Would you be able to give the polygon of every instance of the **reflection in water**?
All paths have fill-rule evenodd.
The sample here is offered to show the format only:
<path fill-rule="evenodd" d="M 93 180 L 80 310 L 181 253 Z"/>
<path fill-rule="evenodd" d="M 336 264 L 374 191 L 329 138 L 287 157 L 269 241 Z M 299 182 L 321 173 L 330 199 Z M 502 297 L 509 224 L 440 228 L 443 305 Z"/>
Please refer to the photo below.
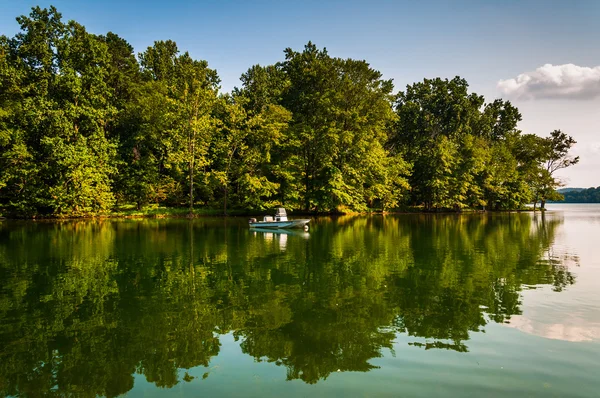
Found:
<path fill-rule="evenodd" d="M 383 348 L 391 348 L 397 332 L 409 335 L 415 347 L 467 352 L 471 333 L 483 330 L 489 322 L 518 324 L 523 286 L 549 285 L 559 292 L 576 281 L 560 258 L 549 255 L 560 219 L 534 219 L 527 214 L 505 215 L 347 217 L 316 221 L 312 232 L 249 231 L 245 224 L 230 220 L 160 220 L 0 224 L 0 395 L 41 395 L 50 391 L 63 394 L 116 396 L 133 389 L 135 372 L 161 388 L 192 379 L 187 375 L 181 380 L 178 370 L 208 365 L 221 352 L 220 334 L 233 333 L 244 354 L 285 367 L 289 378 L 315 383 L 338 371 L 368 371 L 374 367 L 368 360 L 382 356 Z"/>
<path fill-rule="evenodd" d="M 514 316 L 506 326 L 515 328 L 529 334 L 552 339 L 576 342 L 600 340 L 600 323 L 588 321 L 586 317 L 582 317 L 575 314 L 566 314 L 557 312 L 549 316 L 554 321 L 548 321 L 544 322 L 526 317 L 521 315 Z M 548 318 L 549 314 L 545 313 L 543 318 Z"/>
<path fill-rule="evenodd" d="M 288 236 L 292 236 L 301 237 L 307 239 L 311 236 L 306 230 L 292 230 L 280 229 L 258 228 L 251 228 L 249 229 L 255 237 L 259 236 L 263 237 L 265 241 L 273 241 L 277 242 L 281 251 L 285 251 L 287 243 Z"/>

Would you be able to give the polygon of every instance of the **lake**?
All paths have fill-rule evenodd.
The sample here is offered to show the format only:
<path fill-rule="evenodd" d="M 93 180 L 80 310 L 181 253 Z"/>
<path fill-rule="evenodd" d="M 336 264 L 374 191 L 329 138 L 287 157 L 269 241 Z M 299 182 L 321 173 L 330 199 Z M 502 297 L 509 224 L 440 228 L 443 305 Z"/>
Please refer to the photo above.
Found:
<path fill-rule="evenodd" d="M 395 215 L 314 219 L 309 232 L 251 231 L 245 218 L 110 220 L 54 222 L 0 221 L 0 396 L 74 395 L 79 396 L 172 396 L 317 397 L 322 396 L 397 397 L 468 396 L 598 397 L 600 379 L 600 205 L 556 204 L 544 215 L 527 213 L 441 215 Z"/>

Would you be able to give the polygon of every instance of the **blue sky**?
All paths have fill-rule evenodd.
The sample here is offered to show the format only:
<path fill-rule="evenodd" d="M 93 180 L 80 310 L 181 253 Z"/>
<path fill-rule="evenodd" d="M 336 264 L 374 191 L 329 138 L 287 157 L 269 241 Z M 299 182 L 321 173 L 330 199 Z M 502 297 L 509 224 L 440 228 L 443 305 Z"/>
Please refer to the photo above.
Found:
<path fill-rule="evenodd" d="M 600 1 L 424 1 L 420 2 L 380 1 L 129 1 L 56 0 L 52 1 L 0 0 L 0 33 L 12 36 L 19 30 L 14 17 L 28 12 L 33 5 L 55 5 L 66 20 L 73 19 L 84 25 L 91 32 L 100 34 L 113 31 L 131 43 L 137 52 L 141 52 L 155 40 L 175 40 L 181 50 L 188 50 L 193 57 L 207 60 L 219 73 L 224 92 L 239 84 L 239 76 L 253 64 L 270 64 L 281 60 L 286 46 L 300 50 L 309 39 L 320 47 L 326 47 L 332 56 L 366 59 L 387 78 L 393 78 L 397 90 L 425 77 L 451 77 L 459 75 L 467 79 L 472 89 L 490 100 L 499 97 L 511 99 L 523 113 L 521 130 L 544 135 L 559 127 L 580 141 L 574 152 L 582 157 L 580 164 L 562 173 L 569 186 L 596 186 L 600 183 L 600 121 L 600 71 L 583 69 L 600 66 Z M 512 91 L 502 90 L 497 84 L 502 80 L 516 79 L 518 75 L 535 71 L 546 64 L 560 65 L 573 64 L 571 68 L 541 70 L 535 74 L 528 74 L 523 85 Z M 538 87 L 557 77 L 571 76 L 572 80 L 559 80 L 562 86 Z M 567 94 L 571 88 L 572 83 L 573 89 L 592 88 L 586 97 Z"/>

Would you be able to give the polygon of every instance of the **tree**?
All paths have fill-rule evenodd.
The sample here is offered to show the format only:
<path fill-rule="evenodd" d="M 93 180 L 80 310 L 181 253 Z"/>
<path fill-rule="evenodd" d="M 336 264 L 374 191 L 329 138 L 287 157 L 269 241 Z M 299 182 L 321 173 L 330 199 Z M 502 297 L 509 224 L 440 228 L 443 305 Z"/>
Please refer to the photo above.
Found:
<path fill-rule="evenodd" d="M 249 189 L 246 198 L 252 201 L 253 207 L 260 208 L 273 205 L 284 205 L 295 208 L 301 207 L 302 181 L 298 176 L 298 155 L 300 143 L 291 133 L 290 126 L 292 115 L 289 109 L 283 106 L 283 96 L 290 87 L 291 83 L 280 63 L 273 65 L 265 66 L 255 65 L 250 68 L 241 77 L 242 87 L 234 89 L 233 95 L 236 100 L 241 103 L 247 115 L 255 120 L 252 124 L 256 127 L 249 149 L 252 153 L 254 168 L 250 169 L 251 177 L 247 185 Z M 261 203 L 258 195 L 264 188 L 268 188 L 273 184 L 277 184 L 277 190 L 271 198 L 271 202 Z"/>
<path fill-rule="evenodd" d="M 114 106 L 119 110 L 124 109 L 127 104 L 132 101 L 141 82 L 141 75 L 140 66 L 136 58 L 132 47 L 126 40 L 111 32 L 109 32 L 105 35 L 98 36 L 98 39 L 106 43 L 110 60 L 107 66 L 108 71 L 107 82 L 113 93 L 111 100 Z"/>
<path fill-rule="evenodd" d="M 371 188 L 367 182 L 374 180 L 368 176 L 378 168 L 390 163 L 383 149 L 387 138 L 387 127 L 395 117 L 391 106 L 393 85 L 391 81 L 382 79 L 381 73 L 371 68 L 367 62 L 348 59 L 331 58 L 325 49 L 321 50 L 309 42 L 301 52 L 285 49 L 286 60 L 279 65 L 289 81 L 289 85 L 283 92 L 281 104 L 292 113 L 288 139 L 290 144 L 288 156 L 287 168 L 293 176 L 301 193 L 301 203 L 296 203 L 306 210 L 328 211 L 347 208 L 355 210 L 363 210 L 367 208 L 366 198 L 379 190 Z"/>
<path fill-rule="evenodd" d="M 580 190 L 571 190 L 564 192 L 563 190 L 562 194 L 564 197 L 564 201 L 568 203 L 600 203 L 600 187 L 592 188 Z"/>
<path fill-rule="evenodd" d="M 180 179 L 179 173 L 186 169 L 188 192 L 188 205 L 191 213 L 193 209 L 194 199 L 194 188 L 197 176 L 195 170 L 209 166 L 208 150 L 215 123 L 212 116 L 213 108 L 216 100 L 219 80 L 215 70 L 209 69 L 206 61 L 193 60 L 187 52 L 180 55 L 176 44 L 171 41 L 159 41 L 139 56 L 143 75 L 153 85 L 160 87 L 158 101 L 168 105 L 165 109 L 170 109 L 168 121 L 161 122 L 162 127 L 158 133 L 164 139 L 165 159 L 172 167 L 176 182 Z M 149 96 L 154 96 L 153 92 L 148 92 Z M 151 112 L 156 108 L 146 108 Z"/>
<path fill-rule="evenodd" d="M 230 189 L 233 190 L 235 204 L 243 208 L 262 210 L 269 207 L 275 207 L 279 202 L 274 198 L 280 185 L 275 180 L 275 175 L 273 169 L 272 154 L 279 146 L 291 116 L 289 112 L 279 105 L 271 104 L 265 104 L 260 107 L 255 108 L 250 104 L 250 100 L 246 95 L 245 89 L 237 89 L 232 96 L 223 96 L 217 116 L 221 124 L 218 132 L 213 143 L 212 178 L 223 190 L 223 208 L 226 215 Z"/>
<path fill-rule="evenodd" d="M 213 158 L 212 163 L 213 167 L 211 173 L 211 178 L 223 191 L 223 214 L 227 216 L 227 210 L 229 190 L 231 183 L 231 173 L 238 175 L 235 170 L 240 166 L 236 161 L 240 154 L 245 148 L 245 139 L 248 133 L 248 129 L 246 124 L 247 116 L 243 108 L 239 103 L 235 103 L 231 97 L 225 95 L 220 102 L 220 109 L 217 111 L 220 124 L 218 132 L 213 143 L 212 154 Z"/>
<path fill-rule="evenodd" d="M 413 165 L 410 181 L 411 189 L 410 201 L 414 205 L 422 205 L 426 210 L 439 209 L 487 208 L 498 210 L 519 208 L 529 202 L 530 194 L 528 184 L 528 166 L 538 160 L 519 158 L 521 132 L 516 127 L 521 118 L 519 111 L 509 102 L 498 99 L 486 104 L 483 97 L 469 92 L 467 82 L 458 76 L 451 80 L 436 78 L 409 85 L 404 92 L 399 93 L 396 102 L 396 111 L 398 118 L 388 144 L 390 151 L 401 154 Z"/>
<path fill-rule="evenodd" d="M 555 130 L 550 133 L 550 136 L 539 141 L 541 156 L 537 177 L 534 182 L 535 190 L 535 201 L 540 201 L 540 208 L 544 209 L 547 200 L 561 200 L 562 196 L 555 190 L 563 184 L 554 174 L 557 171 L 579 163 L 579 156 L 573 157 L 568 153 L 576 141 L 571 137 L 559 130 Z"/>
<path fill-rule="evenodd" d="M 83 27 L 75 22 L 62 23 L 61 16 L 54 7 L 45 10 L 35 6 L 29 17 L 23 16 L 17 18 L 22 30 L 12 39 L 4 42 L 5 57 L 11 65 L 8 69 L 14 78 L 18 77 L 20 89 L 12 98 L 18 105 L 11 108 L 11 137 L 8 141 L 9 149 L 3 156 L 4 161 L 10 164 L 9 175 L 2 176 L 6 190 L 2 200 L 10 213 L 17 215 L 51 214 L 56 215 L 84 215 L 108 210 L 115 200 L 111 191 L 111 180 L 116 171 L 114 166 L 115 146 L 107 137 L 107 125 L 116 112 L 109 100 L 113 95 L 106 83 L 109 58 L 106 45 L 94 35 L 87 33 Z"/>
<path fill-rule="evenodd" d="M 109 211 L 117 204 L 187 206 L 192 214 L 196 202 L 208 206 L 262 210 L 277 205 L 317 212 L 388 210 L 408 204 L 429 210 L 477 208 L 499 210 L 521 208 L 524 204 L 558 198 L 555 188 L 561 185 L 554 173 L 579 161 L 568 153 L 575 141 L 557 129 L 547 138 L 522 134 L 517 125 L 522 118 L 516 106 L 499 98 L 487 104 L 482 96 L 469 91 L 468 83 L 461 77 L 425 79 L 394 95 L 394 84 L 364 60 L 335 58 L 309 41 L 300 52 L 287 47 L 282 61 L 268 66 L 253 65 L 241 77 L 242 85 L 229 95 L 219 95 L 219 76 L 204 60 L 196 60 L 170 40 L 155 42 L 136 58 L 130 43 L 113 33 L 93 35 L 75 21 L 63 22 L 57 9 L 34 7 L 30 15 L 17 18 L 22 30 L 11 38 L 0 36 L 0 211 L 17 216 L 85 216 Z"/>
<path fill-rule="evenodd" d="M 391 151 L 401 154 L 413 165 L 412 173 L 409 179 L 412 191 L 411 200 L 413 204 L 423 204 L 427 210 L 442 208 L 463 208 L 470 202 L 478 202 L 465 197 L 466 193 L 474 190 L 469 186 L 474 179 L 474 175 L 482 169 L 481 165 L 475 168 L 469 167 L 482 162 L 476 161 L 470 165 L 464 162 L 459 152 L 474 143 L 468 136 L 475 134 L 481 117 L 479 109 L 484 105 L 484 98 L 474 93 L 468 93 L 468 83 L 463 79 L 457 77 L 451 80 L 445 79 L 426 79 L 422 82 L 407 86 L 406 90 L 398 94 L 396 102 L 396 111 L 398 119 L 388 144 Z"/>
<path fill-rule="evenodd" d="M 151 202 L 160 203 L 166 201 L 177 204 L 181 202 L 183 195 L 179 181 L 182 174 L 177 172 L 178 166 L 174 152 L 173 128 L 177 112 L 174 102 L 170 100 L 168 88 L 163 82 L 149 81 L 141 84 L 137 90 L 136 96 L 129 102 L 121 113 L 118 127 L 119 135 L 120 172 L 115 187 L 120 198 L 127 202 L 134 202 L 140 210 L 143 205 Z"/>
<path fill-rule="evenodd" d="M 189 210 L 191 215 L 193 211 L 195 176 L 196 169 L 205 167 L 209 165 L 209 146 L 214 129 L 215 122 L 212 116 L 213 108 L 216 100 L 219 80 L 215 71 L 209 69 L 206 61 L 193 61 L 187 52 L 175 60 L 175 72 L 177 77 L 176 84 L 176 99 L 180 113 L 181 123 L 178 136 L 182 143 L 180 150 L 182 158 L 188 167 L 189 195 Z"/>
<path fill-rule="evenodd" d="M 39 170 L 30 149 L 27 144 L 27 134 L 19 125 L 19 121 L 24 85 L 24 71 L 15 60 L 15 54 L 11 50 L 10 39 L 1 35 L 0 40 L 0 208 L 4 205 L 10 212 L 20 214 L 30 214 L 35 213 L 32 204 L 32 200 L 38 192 L 34 185 L 35 177 Z"/>
<path fill-rule="evenodd" d="M 489 209 L 496 210 L 506 210 L 517 209 L 530 202 L 531 198 L 531 191 L 529 183 L 529 179 L 530 173 L 528 172 L 527 163 L 523 163 L 515 153 L 513 144 L 510 140 L 493 143 L 490 148 L 490 159 L 481 177 L 480 183 L 485 195 L 485 204 Z M 516 139 L 520 141 L 517 135 Z"/>

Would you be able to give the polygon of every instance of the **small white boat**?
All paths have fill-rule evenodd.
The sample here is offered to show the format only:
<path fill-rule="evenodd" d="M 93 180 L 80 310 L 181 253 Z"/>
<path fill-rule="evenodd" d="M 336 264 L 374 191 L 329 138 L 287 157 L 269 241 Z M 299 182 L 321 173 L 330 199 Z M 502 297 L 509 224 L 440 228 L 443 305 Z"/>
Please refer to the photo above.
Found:
<path fill-rule="evenodd" d="M 263 221 L 258 221 L 254 218 L 249 220 L 249 226 L 252 228 L 308 228 L 308 224 L 310 221 L 310 219 L 298 219 L 288 220 L 286 212 L 284 208 L 278 208 L 276 212 L 275 216 L 264 216 Z"/>

